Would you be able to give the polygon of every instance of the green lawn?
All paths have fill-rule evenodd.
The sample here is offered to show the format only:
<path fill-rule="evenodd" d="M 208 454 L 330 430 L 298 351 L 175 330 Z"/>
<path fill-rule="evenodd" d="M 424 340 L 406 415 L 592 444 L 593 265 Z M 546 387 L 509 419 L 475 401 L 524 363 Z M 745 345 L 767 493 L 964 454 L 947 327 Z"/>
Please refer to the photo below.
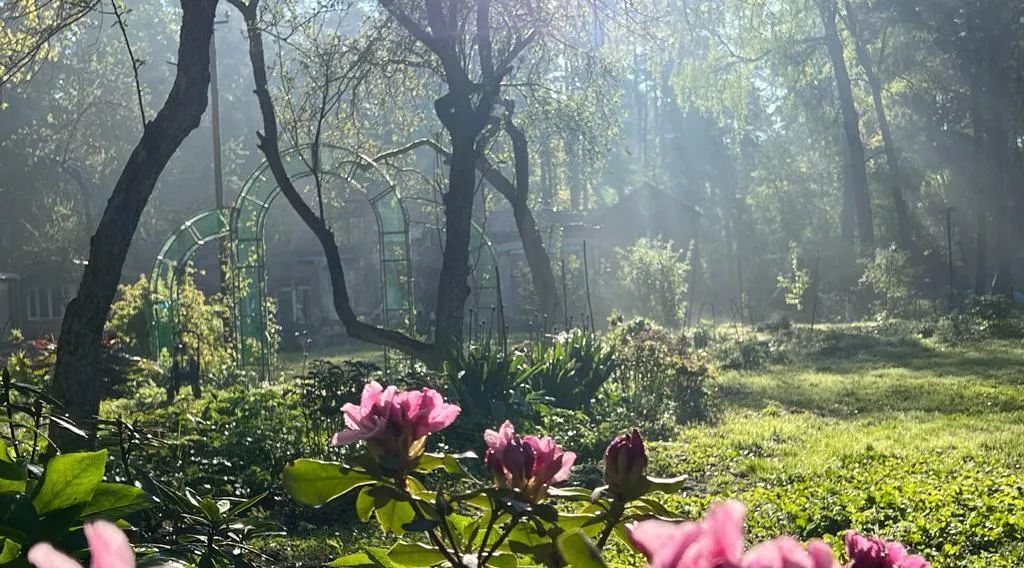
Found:
<path fill-rule="evenodd" d="M 753 373 L 728 372 L 721 379 L 719 387 L 727 408 L 719 425 L 685 429 L 675 440 L 655 445 L 652 467 L 658 475 L 690 475 L 694 483 L 686 496 L 671 499 L 680 510 L 696 516 L 711 498 L 733 496 L 749 504 L 752 537 L 761 538 L 783 532 L 806 538 L 823 536 L 832 539 L 850 526 L 898 538 L 930 555 L 936 566 L 1021 566 L 1024 556 L 1024 343 L 997 341 L 961 348 L 943 348 L 926 342 L 861 340 L 836 353 L 820 353 L 810 360 Z"/>

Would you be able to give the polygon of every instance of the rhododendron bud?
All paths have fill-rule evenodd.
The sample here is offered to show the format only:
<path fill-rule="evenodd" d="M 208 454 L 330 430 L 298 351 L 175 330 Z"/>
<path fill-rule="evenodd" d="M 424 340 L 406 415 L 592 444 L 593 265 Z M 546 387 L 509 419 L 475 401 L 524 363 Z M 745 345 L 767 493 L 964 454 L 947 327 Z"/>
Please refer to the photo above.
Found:
<path fill-rule="evenodd" d="M 849 531 L 845 536 L 845 542 L 847 553 L 851 561 L 850 568 L 930 568 L 930 564 L 921 556 L 908 554 L 902 544 L 898 543 L 885 541 L 881 538 L 861 535 L 855 531 Z"/>
<path fill-rule="evenodd" d="M 605 465 L 604 478 L 610 493 L 615 497 L 627 501 L 639 498 L 645 493 L 647 486 L 645 473 L 648 462 L 648 457 L 642 437 L 637 429 L 633 429 L 630 433 L 619 436 L 610 443 L 605 452 L 604 461 Z"/>
<path fill-rule="evenodd" d="M 462 410 L 457 405 L 447 404 L 439 393 L 428 388 L 417 391 L 399 391 L 394 385 L 386 388 L 373 380 L 364 387 L 359 405 L 345 404 L 342 409 L 347 429 L 334 434 L 331 445 L 340 446 L 366 439 L 370 452 L 385 466 L 404 470 L 424 453 L 426 436 L 450 425 Z"/>
<path fill-rule="evenodd" d="M 134 568 L 136 564 L 133 550 L 125 534 L 113 524 L 105 521 L 99 521 L 86 524 L 83 528 L 90 550 L 90 568 Z M 38 543 L 29 550 L 28 557 L 29 562 L 39 568 L 82 568 L 80 564 L 70 557 L 59 551 L 47 543 Z"/>
<path fill-rule="evenodd" d="M 509 421 L 505 421 L 497 431 L 487 430 L 484 436 L 488 449 L 485 458 L 485 463 L 492 475 L 498 487 L 520 491 L 529 500 L 535 502 L 544 497 L 548 486 L 567 479 L 576 456 L 571 452 L 564 452 L 553 439 L 546 437 L 540 438 L 533 436 L 521 437 L 515 434 L 514 427 Z"/>

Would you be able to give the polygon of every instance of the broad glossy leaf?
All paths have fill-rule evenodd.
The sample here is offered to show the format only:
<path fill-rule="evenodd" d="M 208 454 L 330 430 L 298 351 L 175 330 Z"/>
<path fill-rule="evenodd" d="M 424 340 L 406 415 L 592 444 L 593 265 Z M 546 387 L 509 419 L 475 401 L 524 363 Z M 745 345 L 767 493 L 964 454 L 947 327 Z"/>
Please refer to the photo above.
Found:
<path fill-rule="evenodd" d="M 368 548 L 363 552 L 357 553 L 345 556 L 337 559 L 328 564 L 329 567 L 348 568 L 392 568 L 396 565 L 387 557 L 387 549 L 372 548 Z"/>
<path fill-rule="evenodd" d="M 569 565 L 576 568 L 607 568 L 600 553 L 586 535 L 579 531 L 570 531 L 560 536 L 557 540 L 558 550 Z"/>
<path fill-rule="evenodd" d="M 429 472 L 442 469 L 448 473 L 460 476 L 469 475 L 458 460 L 464 459 L 477 459 L 476 453 L 470 452 L 466 452 L 459 454 L 440 454 L 428 453 L 423 455 L 419 460 L 416 470 L 422 472 Z"/>
<path fill-rule="evenodd" d="M 25 492 L 27 488 L 28 472 L 27 466 L 9 461 L 0 459 L 0 494 L 19 493 Z M 7 456 L 5 448 L 0 448 L 0 455 Z"/>
<path fill-rule="evenodd" d="M 377 518 L 382 528 L 395 534 L 400 536 L 406 532 L 404 527 L 415 519 L 416 515 L 411 504 L 407 501 L 390 500 L 385 504 L 377 508 L 375 512 Z"/>
<path fill-rule="evenodd" d="M 435 548 L 424 544 L 399 542 L 392 547 L 388 552 L 388 556 L 395 564 L 414 567 L 424 567 L 445 562 L 445 557 L 442 552 Z"/>
<path fill-rule="evenodd" d="M 684 487 L 689 480 L 687 476 L 672 478 L 659 478 L 647 477 L 648 486 L 646 493 L 656 492 L 671 493 L 675 493 Z"/>
<path fill-rule="evenodd" d="M 64 454 L 56 456 L 49 461 L 42 481 L 38 487 L 33 498 L 33 505 L 40 516 L 69 507 L 88 503 L 92 498 L 104 475 L 107 452 L 102 450 L 97 452 L 91 452 Z"/>
<path fill-rule="evenodd" d="M 374 479 L 364 471 L 352 469 L 338 463 L 306 459 L 300 459 L 286 467 L 284 473 L 284 485 L 289 494 L 299 502 L 303 504 L 317 507 L 323 505 L 353 489 L 374 483 Z"/>
<path fill-rule="evenodd" d="M 80 516 L 84 519 L 103 519 L 113 521 L 120 519 L 132 513 L 149 508 L 153 505 L 153 499 L 139 488 L 129 485 L 110 483 L 101 483 L 96 489 L 92 498 Z"/>
<path fill-rule="evenodd" d="M 357 496 L 356 503 L 356 510 L 359 517 L 363 522 L 368 522 L 375 508 L 375 500 L 372 494 L 372 487 L 363 487 Z"/>

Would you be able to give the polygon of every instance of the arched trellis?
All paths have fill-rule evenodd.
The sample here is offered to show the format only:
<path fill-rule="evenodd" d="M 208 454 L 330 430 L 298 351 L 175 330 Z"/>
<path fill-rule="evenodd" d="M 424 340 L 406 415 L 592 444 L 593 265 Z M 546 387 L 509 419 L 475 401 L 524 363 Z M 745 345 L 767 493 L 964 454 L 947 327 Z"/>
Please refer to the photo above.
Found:
<path fill-rule="evenodd" d="M 281 192 L 265 161 L 245 182 L 233 206 L 229 209 L 206 211 L 190 219 L 166 240 L 154 265 L 150 293 L 150 327 L 154 357 L 159 357 L 162 350 L 172 347 L 177 324 L 177 294 L 184 271 L 196 251 L 204 244 L 220 238 L 230 237 L 236 334 L 238 341 L 237 363 L 242 368 L 258 372 L 265 377 L 269 371 L 271 350 L 270 339 L 266 326 L 268 311 L 266 282 L 264 233 L 267 213 Z M 343 179 L 367 198 L 375 215 L 378 228 L 384 327 L 412 332 L 414 312 L 408 233 L 408 214 L 393 182 L 372 160 L 346 148 L 326 145 L 321 147 L 321 177 Z M 288 149 L 282 156 L 288 176 L 295 182 L 314 176 L 303 156 L 308 147 Z"/>
<path fill-rule="evenodd" d="M 213 209 L 199 213 L 181 225 L 164 243 L 154 263 L 149 284 L 149 316 L 151 349 L 155 359 L 159 359 L 164 350 L 171 354 L 175 338 L 175 332 L 178 325 L 178 295 L 180 291 L 180 283 L 189 262 L 196 251 L 205 244 L 226 237 L 230 231 L 229 221 L 231 216 L 230 209 Z"/>
<path fill-rule="evenodd" d="M 414 310 L 408 232 L 408 215 L 394 183 L 371 159 L 346 148 L 323 144 L 320 149 L 320 175 L 344 180 L 365 195 L 369 201 L 377 221 L 379 243 L 384 327 L 411 332 L 414 324 Z M 264 232 L 267 212 L 281 191 L 269 169 L 265 161 L 245 182 L 231 212 L 234 269 L 236 280 L 236 329 L 239 339 L 239 365 L 265 374 L 269 371 L 270 343 L 266 328 L 267 306 Z M 289 177 L 293 182 L 313 177 L 313 171 L 304 157 L 309 147 L 290 148 L 281 157 Z"/>
<path fill-rule="evenodd" d="M 474 221 L 471 225 L 470 242 L 469 249 L 472 275 L 471 294 L 472 308 L 478 311 L 492 308 L 500 309 L 499 303 L 500 299 L 498 277 L 498 259 L 492 243 L 483 228 Z M 434 208 L 440 211 L 444 206 L 435 200 L 422 197 L 404 197 L 403 201 L 408 204 L 419 204 L 430 208 Z M 417 224 L 414 220 L 409 224 Z M 426 225 L 426 221 L 420 223 Z"/>

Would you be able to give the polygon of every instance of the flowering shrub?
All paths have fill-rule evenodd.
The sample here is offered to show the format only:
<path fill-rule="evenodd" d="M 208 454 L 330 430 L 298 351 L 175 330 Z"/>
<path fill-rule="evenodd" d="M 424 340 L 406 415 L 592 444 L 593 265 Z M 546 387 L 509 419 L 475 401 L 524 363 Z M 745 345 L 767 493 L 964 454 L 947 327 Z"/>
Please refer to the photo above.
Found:
<path fill-rule="evenodd" d="M 518 434 L 509 420 L 483 435 L 487 448 L 483 462 L 492 479 L 488 483 L 475 479 L 461 466 L 463 461 L 477 458 L 474 454 L 434 454 L 426 451 L 428 436 L 452 424 L 462 410 L 431 389 L 403 391 L 373 382 L 365 386 L 360 404 L 346 404 L 343 409 L 347 427 L 331 440 L 336 445 L 365 441 L 366 451 L 346 464 L 299 459 L 285 469 L 285 487 L 298 502 L 317 507 L 355 490 L 357 514 L 365 523 L 374 517 L 383 529 L 399 538 L 389 549 L 372 548 L 334 561 L 335 566 L 451 566 L 460 568 L 522 565 L 603 567 L 602 552 L 613 534 L 646 556 L 653 568 L 839 568 L 830 546 L 817 540 L 804 545 L 784 535 L 744 550 L 744 506 L 732 501 L 713 505 L 703 522 L 671 522 L 671 513 L 650 493 L 678 491 L 683 479 L 655 479 L 646 474 L 648 458 L 641 432 L 634 430 L 611 441 L 604 454 L 604 486 L 594 490 L 556 486 L 568 480 L 577 456 L 551 438 Z M 929 568 L 922 557 L 908 555 L 901 545 L 853 533 L 847 536 L 848 568 Z M 453 491 L 450 485 L 427 487 L 425 481 L 438 479 L 427 474 L 442 471 L 457 482 Z"/>
<path fill-rule="evenodd" d="M 366 451 L 346 464 L 300 459 L 285 469 L 285 488 L 300 502 L 317 507 L 351 491 L 358 491 L 355 508 L 364 523 L 374 516 L 382 528 L 402 539 L 388 550 L 371 549 L 339 561 L 339 565 L 434 565 L 470 566 L 503 565 L 521 557 L 540 565 L 565 565 L 562 541 L 572 550 L 577 539 L 595 539 L 602 548 L 615 531 L 625 535 L 625 524 L 665 512 L 645 495 L 655 491 L 675 491 L 682 481 L 656 479 L 645 476 L 647 457 L 638 431 L 618 440 L 607 453 L 618 469 L 609 470 L 608 486 L 594 491 L 578 488 L 557 488 L 568 478 L 576 457 L 551 438 L 517 434 L 511 421 L 483 434 L 487 447 L 484 463 L 492 479 L 488 483 L 472 478 L 459 462 L 477 457 L 473 454 L 436 454 L 426 452 L 426 437 L 450 425 L 462 410 L 431 389 L 404 391 L 371 383 L 365 388 L 359 405 L 349 404 L 343 408 L 347 428 L 333 436 L 334 445 L 366 440 Z M 457 482 L 455 491 L 425 487 L 428 474 L 442 471 Z M 560 502 L 575 502 L 570 514 L 553 506 Z M 419 532 L 425 539 L 411 538 Z"/>

